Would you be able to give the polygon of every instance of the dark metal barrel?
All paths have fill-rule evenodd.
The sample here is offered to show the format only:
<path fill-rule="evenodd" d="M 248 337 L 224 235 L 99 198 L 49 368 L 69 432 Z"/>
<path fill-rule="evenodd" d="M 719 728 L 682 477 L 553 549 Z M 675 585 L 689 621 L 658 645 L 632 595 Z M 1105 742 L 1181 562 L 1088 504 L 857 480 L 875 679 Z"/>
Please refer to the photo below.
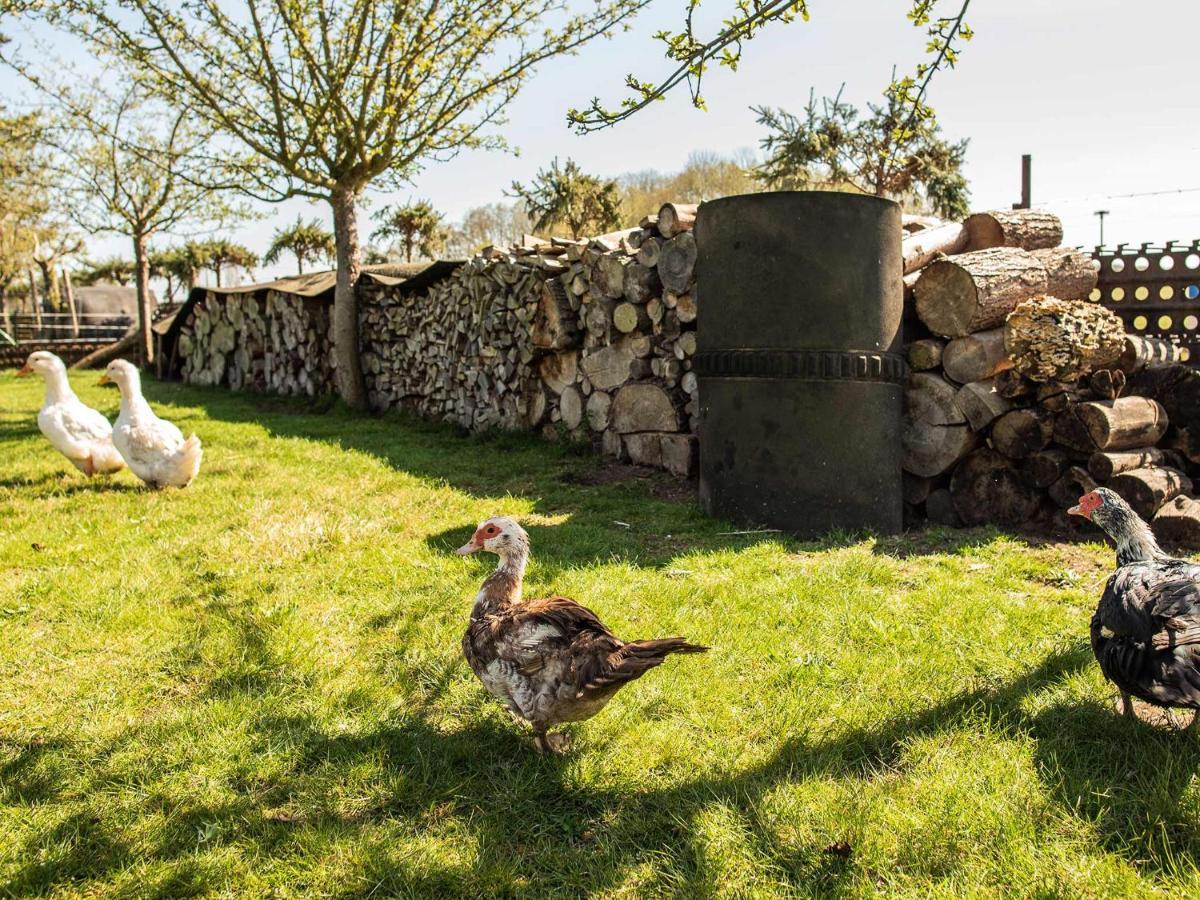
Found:
<path fill-rule="evenodd" d="M 901 418 L 905 364 L 900 351 L 902 306 L 901 213 L 897 203 L 872 197 L 830 192 L 780 192 L 724 198 L 701 205 L 695 227 L 700 314 L 697 325 L 700 416 L 700 497 L 705 510 L 712 515 L 811 536 L 837 529 L 868 529 L 891 534 L 902 529 Z"/>

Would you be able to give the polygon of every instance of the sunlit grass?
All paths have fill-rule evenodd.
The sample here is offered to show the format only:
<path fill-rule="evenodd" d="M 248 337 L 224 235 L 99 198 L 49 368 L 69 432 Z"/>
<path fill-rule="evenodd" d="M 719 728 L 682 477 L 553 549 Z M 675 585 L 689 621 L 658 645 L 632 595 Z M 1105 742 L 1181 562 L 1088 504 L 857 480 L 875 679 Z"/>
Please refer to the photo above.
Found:
<path fill-rule="evenodd" d="M 1193 894 L 1200 890 L 1198 746 L 1191 738 L 1120 720 L 1086 646 L 1087 623 L 1112 557 L 1102 545 L 1046 544 L 990 530 L 924 532 L 900 540 L 851 535 L 802 544 L 773 535 L 727 536 L 672 481 L 608 469 L 591 456 L 513 436 L 471 438 L 405 419 L 359 417 L 261 398 L 150 383 L 147 391 L 162 413 L 203 438 L 206 461 L 199 480 L 184 492 L 146 493 L 130 475 L 85 482 L 36 433 L 40 384 L 0 376 L 0 894 L 456 895 L 763 896 L 886 892 L 919 896 Z M 622 693 L 601 716 L 578 727 L 571 757 L 544 760 L 471 676 L 459 653 L 460 634 L 487 560 L 452 556 L 477 521 L 497 512 L 520 516 L 534 540 L 527 594 L 566 593 L 593 607 L 620 635 L 637 638 L 680 633 L 714 647 L 706 656 L 674 659 Z M 71 377 L 83 397 L 113 414 L 117 397 L 86 374 Z"/>

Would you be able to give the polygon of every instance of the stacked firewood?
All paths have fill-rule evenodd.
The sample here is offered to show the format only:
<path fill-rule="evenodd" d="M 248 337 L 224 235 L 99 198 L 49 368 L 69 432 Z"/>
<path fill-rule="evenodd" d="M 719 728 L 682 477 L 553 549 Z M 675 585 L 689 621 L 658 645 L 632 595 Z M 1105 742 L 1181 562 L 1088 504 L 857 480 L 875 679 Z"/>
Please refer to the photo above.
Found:
<path fill-rule="evenodd" d="M 697 382 L 691 363 L 696 350 L 695 243 L 691 233 L 696 207 L 669 204 L 634 228 L 583 241 L 527 237 L 519 247 L 490 248 L 418 296 L 407 292 L 404 285 L 364 284 L 362 319 L 365 369 L 371 405 L 380 410 L 401 406 L 475 430 L 496 427 L 537 430 L 546 435 L 596 443 L 610 456 L 688 476 L 695 470 Z"/>
<path fill-rule="evenodd" d="M 273 290 L 243 293 L 207 291 L 203 299 L 192 306 L 180 331 L 178 346 L 183 380 L 190 383 L 313 397 L 332 391 L 333 379 L 331 356 L 330 307 L 325 303 Z"/>
<path fill-rule="evenodd" d="M 1065 510 L 1100 483 L 1115 490 L 1173 540 L 1200 542 L 1200 505 L 1188 499 L 1193 487 L 1186 469 L 1200 462 L 1200 383 L 1200 374 L 1177 364 L 1178 349 L 1164 341 L 1125 334 L 1120 319 L 1094 301 L 1098 270 L 1088 255 L 1060 245 L 1062 233 L 1058 218 L 1040 211 L 1016 210 L 972 215 L 964 223 L 939 224 L 905 235 L 906 348 L 911 374 L 906 390 L 903 447 L 906 509 L 910 517 L 950 525 L 991 523 L 1013 525 L 1040 519 L 1066 524 Z"/>

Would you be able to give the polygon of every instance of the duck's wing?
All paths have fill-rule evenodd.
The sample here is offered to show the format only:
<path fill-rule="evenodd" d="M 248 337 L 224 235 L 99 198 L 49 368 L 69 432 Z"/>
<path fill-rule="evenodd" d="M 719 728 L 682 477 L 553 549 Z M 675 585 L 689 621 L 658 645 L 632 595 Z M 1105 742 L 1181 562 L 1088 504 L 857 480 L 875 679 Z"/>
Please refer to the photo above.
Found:
<path fill-rule="evenodd" d="M 1191 644 L 1200 644 L 1200 567 L 1188 564 L 1181 569 L 1148 586 L 1146 599 L 1147 607 L 1155 626 L 1152 643 L 1156 650 Z"/>
<path fill-rule="evenodd" d="M 182 435 L 178 428 L 166 421 L 156 417 L 125 426 L 125 437 L 131 464 L 145 466 L 157 466 L 174 454 L 183 441 Z"/>
<path fill-rule="evenodd" d="M 93 443 L 111 440 L 112 428 L 107 419 L 97 411 L 81 404 L 59 404 L 43 409 L 38 416 L 39 427 L 52 444 L 69 458 L 85 458 L 91 455 Z"/>
<path fill-rule="evenodd" d="M 611 633 L 594 612 L 573 600 L 563 597 L 552 597 L 518 604 L 496 620 L 494 635 L 497 654 L 515 663 L 528 675 L 543 668 L 549 658 L 568 652 L 578 653 L 586 648 L 595 653 L 608 653 L 620 648 L 622 642 Z"/>

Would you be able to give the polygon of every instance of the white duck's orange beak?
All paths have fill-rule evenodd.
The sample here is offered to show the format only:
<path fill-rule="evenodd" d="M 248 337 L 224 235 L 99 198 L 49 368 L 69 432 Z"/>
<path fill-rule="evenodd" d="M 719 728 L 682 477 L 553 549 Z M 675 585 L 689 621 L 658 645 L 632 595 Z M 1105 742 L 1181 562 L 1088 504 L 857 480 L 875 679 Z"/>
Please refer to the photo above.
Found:
<path fill-rule="evenodd" d="M 34 370 L 29 363 L 25 363 L 16 373 L 17 377 L 24 377 L 32 374 Z"/>
<path fill-rule="evenodd" d="M 104 385 L 113 384 L 112 379 L 108 376 L 107 371 L 101 374 L 99 379 L 97 383 L 99 385 Z"/>
<path fill-rule="evenodd" d="M 482 545 L 474 543 L 474 538 L 472 540 L 460 547 L 455 552 L 457 555 L 464 556 L 475 553 L 482 549 Z"/>

